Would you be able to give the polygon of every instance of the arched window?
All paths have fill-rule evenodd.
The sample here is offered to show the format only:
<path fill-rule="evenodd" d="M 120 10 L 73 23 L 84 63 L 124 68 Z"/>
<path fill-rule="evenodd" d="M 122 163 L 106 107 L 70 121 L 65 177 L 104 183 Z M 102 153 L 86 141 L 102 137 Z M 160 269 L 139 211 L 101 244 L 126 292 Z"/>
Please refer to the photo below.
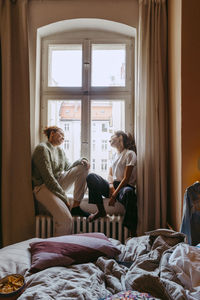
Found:
<path fill-rule="evenodd" d="M 102 166 L 97 170 L 102 176 L 106 170 L 109 154 L 111 150 L 108 142 L 114 131 L 119 129 L 129 131 L 133 131 L 134 99 L 134 38 L 108 31 L 90 30 L 79 31 L 69 31 L 51 36 L 47 36 L 42 39 L 41 44 L 42 53 L 41 60 L 41 124 L 42 129 L 47 125 L 57 125 L 65 130 L 66 140 L 69 140 L 70 146 L 70 153 L 68 158 L 71 162 L 77 159 L 81 156 L 87 157 L 92 161 L 97 158 L 99 162 L 103 160 Z M 107 156 L 105 159 L 105 151 L 101 152 L 103 146 L 107 150 Z M 68 145 L 62 146 L 66 149 Z M 102 139 L 105 144 L 102 146 Z"/>

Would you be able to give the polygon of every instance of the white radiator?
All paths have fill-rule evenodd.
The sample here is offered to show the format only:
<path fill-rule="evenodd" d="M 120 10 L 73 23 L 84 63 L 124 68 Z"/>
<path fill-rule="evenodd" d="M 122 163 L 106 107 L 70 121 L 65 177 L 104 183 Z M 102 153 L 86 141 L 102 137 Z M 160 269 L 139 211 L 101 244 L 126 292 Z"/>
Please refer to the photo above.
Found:
<path fill-rule="evenodd" d="M 84 217 L 73 217 L 73 234 L 77 233 L 100 232 L 104 233 L 107 237 L 119 240 L 123 243 L 128 237 L 128 229 L 122 226 L 122 216 L 107 215 L 105 218 L 100 218 L 96 220 L 93 222 L 88 222 L 86 218 Z M 53 221 L 52 217 L 48 216 L 41 215 L 37 215 L 36 218 L 36 237 L 43 238 L 53 237 Z"/>

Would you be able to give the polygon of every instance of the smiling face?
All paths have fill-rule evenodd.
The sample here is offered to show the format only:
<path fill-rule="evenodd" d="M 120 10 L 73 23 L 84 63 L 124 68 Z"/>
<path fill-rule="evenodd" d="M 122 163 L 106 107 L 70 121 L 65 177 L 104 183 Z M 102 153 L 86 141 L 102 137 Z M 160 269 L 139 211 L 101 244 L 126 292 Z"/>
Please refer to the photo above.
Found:
<path fill-rule="evenodd" d="M 118 137 L 118 136 L 114 134 L 115 135 L 111 136 L 111 138 L 109 142 L 110 142 L 111 147 L 117 148 L 118 149 L 119 147 L 123 147 L 123 139 L 121 135 Z"/>
<path fill-rule="evenodd" d="M 58 146 L 62 144 L 64 141 L 64 133 L 62 129 L 58 129 L 57 131 L 51 131 L 49 138 L 49 142 L 54 146 Z"/>

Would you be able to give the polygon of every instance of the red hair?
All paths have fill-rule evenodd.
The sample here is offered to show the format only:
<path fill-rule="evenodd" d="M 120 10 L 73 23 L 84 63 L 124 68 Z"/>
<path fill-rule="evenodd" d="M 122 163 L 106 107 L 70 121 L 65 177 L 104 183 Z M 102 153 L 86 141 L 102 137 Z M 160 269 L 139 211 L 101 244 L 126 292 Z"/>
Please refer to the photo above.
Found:
<path fill-rule="evenodd" d="M 44 128 L 43 132 L 48 139 L 49 139 L 51 132 L 54 131 L 52 132 L 62 131 L 62 129 L 56 126 L 48 126 L 50 127 L 45 127 L 45 130 Z"/>

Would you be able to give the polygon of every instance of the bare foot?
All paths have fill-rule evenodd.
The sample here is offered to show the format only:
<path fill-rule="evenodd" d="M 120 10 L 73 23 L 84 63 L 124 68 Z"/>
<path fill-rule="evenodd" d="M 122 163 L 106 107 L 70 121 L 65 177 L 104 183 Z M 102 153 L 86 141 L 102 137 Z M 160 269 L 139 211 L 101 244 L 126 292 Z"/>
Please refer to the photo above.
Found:
<path fill-rule="evenodd" d="M 106 216 L 106 212 L 101 212 L 97 211 L 96 213 L 92 214 L 88 217 L 89 222 L 91 222 L 101 217 L 105 217 Z"/>

